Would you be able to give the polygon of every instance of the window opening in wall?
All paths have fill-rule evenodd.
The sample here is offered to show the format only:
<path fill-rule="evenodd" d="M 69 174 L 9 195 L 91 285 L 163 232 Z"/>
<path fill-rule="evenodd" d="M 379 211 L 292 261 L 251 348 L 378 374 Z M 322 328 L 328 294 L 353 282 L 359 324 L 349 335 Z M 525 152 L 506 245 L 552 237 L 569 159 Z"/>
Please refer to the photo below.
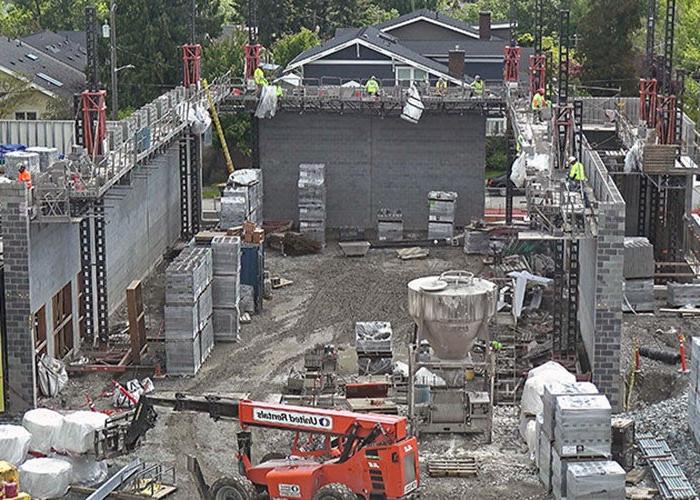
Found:
<path fill-rule="evenodd" d="M 396 85 L 399 86 L 409 87 L 411 83 L 420 84 L 428 83 L 429 79 L 428 73 L 423 70 L 409 66 L 397 66 L 395 70 Z"/>
<path fill-rule="evenodd" d="M 71 283 L 67 283 L 53 298 L 53 336 L 55 358 L 61 359 L 66 356 L 73 348 L 73 326 L 72 303 L 72 290 Z"/>
<path fill-rule="evenodd" d="M 46 313 L 45 306 L 42 306 L 34 315 L 34 320 L 33 331 L 35 350 L 36 354 L 39 355 L 46 353 L 47 349 L 47 340 L 46 317 Z"/>

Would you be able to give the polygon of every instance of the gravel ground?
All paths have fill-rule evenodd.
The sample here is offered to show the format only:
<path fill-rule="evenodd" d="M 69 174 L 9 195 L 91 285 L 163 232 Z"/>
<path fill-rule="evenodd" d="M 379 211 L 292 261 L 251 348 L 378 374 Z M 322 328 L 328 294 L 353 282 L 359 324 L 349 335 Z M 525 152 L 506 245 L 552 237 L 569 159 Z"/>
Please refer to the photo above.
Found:
<path fill-rule="evenodd" d="M 156 381 L 157 390 L 167 392 L 181 391 L 197 394 L 213 393 L 273 401 L 277 400 L 287 373 L 292 366 L 301 366 L 304 350 L 318 343 L 333 343 L 349 352 L 351 348 L 355 321 L 384 320 L 392 322 L 399 359 L 406 356 L 406 341 L 414 327 L 406 309 L 406 285 L 411 279 L 452 269 L 466 269 L 479 273 L 483 267 L 478 259 L 467 259 L 459 248 L 433 248 L 427 260 L 401 262 L 392 250 L 372 250 L 365 259 L 344 259 L 335 245 L 331 244 L 322 255 L 288 258 L 270 251 L 267 261 L 268 271 L 295 282 L 291 286 L 274 291 L 273 300 L 266 301 L 264 312 L 242 327 L 242 342 L 238 344 L 218 344 L 196 378 L 170 378 Z M 479 464 L 479 476 L 468 479 L 432 479 L 423 474 L 423 498 L 439 499 L 473 498 L 484 499 L 534 499 L 547 498 L 537 479 L 534 466 L 527 457 L 526 446 L 518 435 L 518 408 L 499 407 L 495 409 L 493 443 L 488 446 L 461 436 L 421 439 L 421 460 L 423 464 L 432 457 L 472 455 Z M 176 413 L 162 408 L 156 428 L 150 431 L 135 455 L 146 461 L 157 461 L 176 466 L 178 490 L 173 499 L 196 499 L 195 489 L 185 468 L 185 454 L 199 456 L 207 478 L 213 479 L 236 469 L 235 453 L 237 424 L 229 422 L 215 422 L 204 415 Z M 643 373 L 637 378 L 632 407 L 640 431 L 653 430 L 665 436 L 693 482 L 698 486 L 700 471 L 700 457 L 690 436 L 685 418 L 685 377 L 677 373 L 677 368 L 643 358 Z M 637 337 L 642 344 L 667 349 L 677 349 L 677 342 L 671 334 L 654 334 L 660 325 L 679 328 L 684 332 L 693 332 L 699 320 L 647 315 L 625 315 L 623 327 L 622 362 L 625 371 L 631 356 L 633 338 Z M 110 389 L 110 377 L 98 374 L 72 378 L 66 390 L 56 399 L 42 401 L 43 405 L 59 409 L 84 407 L 86 393 L 95 398 L 99 407 L 110 407 L 110 398 L 98 398 L 101 391 Z M 145 284 L 144 295 L 150 336 L 156 336 L 162 327 L 164 277 L 162 264 Z M 253 461 L 268 452 L 289 449 L 290 433 L 255 429 L 253 436 Z M 157 357 L 163 346 L 152 342 L 151 350 Z M 132 457 L 123 457 L 113 462 L 115 468 Z M 133 379 L 136 374 L 126 374 L 121 380 Z"/>

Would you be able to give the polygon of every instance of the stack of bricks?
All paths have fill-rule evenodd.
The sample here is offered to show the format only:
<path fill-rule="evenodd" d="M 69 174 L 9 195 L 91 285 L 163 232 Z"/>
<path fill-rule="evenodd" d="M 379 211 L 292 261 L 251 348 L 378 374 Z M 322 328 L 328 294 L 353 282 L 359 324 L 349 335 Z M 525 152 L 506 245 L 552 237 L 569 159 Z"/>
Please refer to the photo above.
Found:
<path fill-rule="evenodd" d="M 429 208 L 428 239 L 438 239 L 453 238 L 454 234 L 454 225 L 455 219 L 457 198 L 458 196 L 456 192 L 431 191 L 428 195 Z"/>
<path fill-rule="evenodd" d="M 241 234 L 242 234 L 243 242 L 247 243 L 256 244 L 263 244 L 265 237 L 265 233 L 264 229 L 257 227 L 256 224 L 250 221 L 247 221 L 243 223 Z"/>
<path fill-rule="evenodd" d="M 700 352 L 700 337 L 693 337 L 691 345 L 691 354 L 689 380 L 688 399 L 688 421 L 689 427 L 694 436 L 696 441 L 700 444 Z"/>
<path fill-rule="evenodd" d="M 403 239 L 403 231 L 404 227 L 403 222 L 403 215 L 401 210 L 395 210 L 384 208 L 377 211 L 377 219 L 378 224 L 377 229 L 377 236 L 379 241 L 399 241 Z"/>
<path fill-rule="evenodd" d="M 262 225 L 263 219 L 263 196 L 262 173 L 260 169 L 243 169 L 235 171 L 230 177 L 228 185 L 224 190 L 221 201 L 220 218 L 220 226 L 225 229 L 241 225 L 246 221 L 250 221 L 258 225 Z"/>
<path fill-rule="evenodd" d="M 672 282 L 667 285 L 667 298 L 668 304 L 674 307 L 692 306 L 695 307 L 700 306 L 700 283 L 680 283 Z"/>
<path fill-rule="evenodd" d="M 623 311 L 628 312 L 632 310 L 639 312 L 645 312 L 654 311 L 655 307 L 654 288 L 654 282 L 653 278 L 655 265 L 653 247 L 645 237 L 624 237 L 624 265 L 623 274 L 624 280 L 623 287 L 625 299 L 622 304 Z"/>
<path fill-rule="evenodd" d="M 300 233 L 315 241 L 325 245 L 326 214 L 326 199 L 325 164 L 299 164 L 298 193 L 299 223 Z"/>
<path fill-rule="evenodd" d="M 240 253 L 241 245 L 240 238 L 235 236 L 217 236 L 212 239 L 211 246 L 212 250 L 213 272 L 212 288 L 213 306 L 213 329 L 215 342 L 228 342 L 240 340 L 240 312 L 239 308 L 240 292 Z"/>
<path fill-rule="evenodd" d="M 204 247 L 188 247 L 169 265 L 166 272 L 165 315 L 165 339 L 167 370 L 170 375 L 195 375 L 213 348 L 214 338 L 212 317 L 213 309 L 212 283 L 213 273 L 212 249 Z"/>

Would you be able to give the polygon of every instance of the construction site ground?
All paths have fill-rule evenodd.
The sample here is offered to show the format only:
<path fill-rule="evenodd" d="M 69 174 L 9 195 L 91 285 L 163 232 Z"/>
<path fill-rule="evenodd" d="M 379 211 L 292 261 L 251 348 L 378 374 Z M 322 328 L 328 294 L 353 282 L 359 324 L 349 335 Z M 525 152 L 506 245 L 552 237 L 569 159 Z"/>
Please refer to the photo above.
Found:
<path fill-rule="evenodd" d="M 264 312 L 242 327 L 240 343 L 218 344 L 198 374 L 192 378 L 167 378 L 154 381 L 158 392 L 230 395 L 277 402 L 291 367 L 301 367 L 304 350 L 318 343 L 333 343 L 341 349 L 340 374 L 347 380 L 351 379 L 354 366 L 354 322 L 371 320 L 390 321 L 393 327 L 396 358 L 406 362 L 407 342 L 414 326 L 407 310 L 406 285 L 411 279 L 454 269 L 467 269 L 478 275 L 484 266 L 480 258 L 466 256 L 460 248 L 431 248 L 429 257 L 423 260 L 401 261 L 393 249 L 371 250 L 365 258 L 344 258 L 336 243 L 330 243 L 322 254 L 302 257 L 285 257 L 274 251 L 268 252 L 266 266 L 272 275 L 293 281 L 291 285 L 273 291 L 273 299 L 265 301 Z M 493 442 L 486 446 L 480 439 L 454 435 L 420 440 L 423 498 L 533 499 L 548 498 L 537 479 L 535 467 L 518 432 L 518 407 L 496 407 L 494 413 Z M 150 431 L 134 455 L 145 461 L 172 464 L 176 467 L 178 492 L 171 498 L 182 499 L 196 498 L 196 489 L 186 470 L 186 454 L 198 456 L 209 481 L 237 470 L 235 455 L 237 424 L 225 421 L 214 422 L 205 414 L 176 413 L 160 408 L 156 428 Z M 633 408 L 638 411 L 665 400 L 682 402 L 686 381 L 674 366 L 643 359 L 643 373 L 636 377 L 637 394 L 633 399 Z M 624 323 L 623 368 L 631 357 L 632 338 L 636 337 L 644 344 L 674 349 L 673 335 L 653 333 L 659 328 L 680 327 L 688 335 L 692 334 L 698 320 L 648 315 L 626 315 Z M 111 378 L 103 373 L 72 377 L 60 397 L 40 403 L 55 408 L 84 409 L 86 394 L 96 397 L 104 390 L 109 390 Z M 162 327 L 164 295 L 164 262 L 145 281 L 144 298 L 150 336 L 156 336 Z M 474 478 L 429 478 L 424 469 L 429 458 L 474 456 L 480 471 Z M 292 433 L 255 429 L 253 435 L 253 461 L 257 461 L 266 453 L 288 451 Z M 111 471 L 128 462 L 132 456 L 115 459 Z M 96 398 L 98 407 L 109 408 L 111 398 Z M 149 347 L 152 354 L 162 351 L 162 344 L 153 341 Z M 698 472 L 685 471 L 698 487 Z M 112 325 L 124 318 L 124 313 L 117 313 Z M 139 376 L 133 373 L 122 376 L 122 381 Z"/>

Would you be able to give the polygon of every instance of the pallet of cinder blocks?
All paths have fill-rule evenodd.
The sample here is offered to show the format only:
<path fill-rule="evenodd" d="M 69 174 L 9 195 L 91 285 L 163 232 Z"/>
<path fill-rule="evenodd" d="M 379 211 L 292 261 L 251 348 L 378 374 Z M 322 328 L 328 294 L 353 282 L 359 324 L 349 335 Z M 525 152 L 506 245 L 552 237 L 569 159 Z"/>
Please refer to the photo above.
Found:
<path fill-rule="evenodd" d="M 263 216 L 263 196 L 262 171 L 258 169 L 240 169 L 231 174 L 221 200 L 220 211 L 220 226 L 225 229 L 242 225 L 246 220 L 262 226 Z"/>
<path fill-rule="evenodd" d="M 240 294 L 240 264 L 241 242 L 238 236 L 215 236 L 211 242 L 213 265 L 212 293 L 213 297 L 213 325 L 215 342 L 227 342 L 239 340 L 240 322 L 240 312 L 239 308 Z"/>
<path fill-rule="evenodd" d="M 377 216 L 377 235 L 379 241 L 399 241 L 403 239 L 403 230 L 404 228 L 402 210 L 394 210 L 386 208 L 378 209 Z"/>
<path fill-rule="evenodd" d="M 625 299 L 622 304 L 623 312 L 633 311 L 642 312 L 654 311 L 655 307 L 654 284 L 653 279 L 655 268 L 653 248 L 648 239 L 643 237 L 625 237 L 624 242 L 624 261 L 623 274 L 624 278 L 623 289 Z"/>
<path fill-rule="evenodd" d="M 667 300 L 668 304 L 674 307 L 682 307 L 687 305 L 696 307 L 700 305 L 700 283 L 679 283 L 673 282 L 667 284 Z"/>
<path fill-rule="evenodd" d="M 694 436 L 696 441 L 700 443 L 700 337 L 693 337 L 691 344 L 691 352 L 688 395 L 688 422 L 690 429 Z"/>
<path fill-rule="evenodd" d="M 429 212 L 428 235 L 428 239 L 437 239 L 452 238 L 454 235 L 454 225 L 456 212 L 457 192 L 430 191 L 428 195 Z"/>
<path fill-rule="evenodd" d="M 298 193 L 299 225 L 300 233 L 308 237 L 313 240 L 325 245 L 326 213 L 326 197 L 325 164 L 299 164 Z"/>
<path fill-rule="evenodd" d="M 195 375 L 213 348 L 214 340 L 212 319 L 213 303 L 212 288 L 213 266 L 211 249 L 204 247 L 186 247 L 168 267 L 166 271 L 165 310 L 165 339 L 167 370 L 171 375 Z"/>

